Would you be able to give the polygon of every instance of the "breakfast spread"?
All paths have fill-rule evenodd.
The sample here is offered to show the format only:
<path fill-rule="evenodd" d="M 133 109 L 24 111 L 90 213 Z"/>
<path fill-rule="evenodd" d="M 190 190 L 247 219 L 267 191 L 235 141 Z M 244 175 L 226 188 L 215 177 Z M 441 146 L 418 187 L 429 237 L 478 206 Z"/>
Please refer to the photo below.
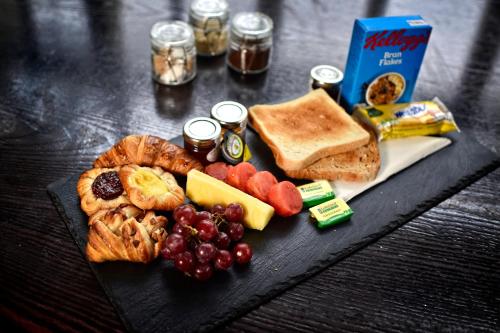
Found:
<path fill-rule="evenodd" d="M 223 101 L 214 105 L 206 116 L 189 119 L 182 128 L 184 147 L 152 135 L 128 135 L 95 160 L 93 168 L 82 173 L 77 186 L 81 207 L 88 216 L 88 240 L 86 250 L 88 259 L 94 262 L 115 261 L 150 262 L 160 254 L 180 271 L 201 281 L 209 279 L 217 270 L 227 270 L 235 263 L 241 265 L 249 264 L 253 254 L 251 246 L 242 241 L 246 228 L 262 231 L 276 214 L 284 219 L 300 213 L 305 206 L 318 229 L 324 229 L 349 220 L 354 212 L 339 195 L 335 182 L 368 183 L 376 179 L 381 167 L 380 141 L 408 136 L 441 134 L 458 130 L 452 114 L 440 100 L 394 104 L 410 101 L 431 29 L 420 16 L 360 19 L 355 22 L 345 74 L 333 65 L 316 65 L 311 71 L 310 90 L 306 95 L 280 104 L 245 106 L 235 101 Z M 270 17 L 260 13 L 240 13 L 235 16 L 230 27 L 228 6 L 225 0 L 195 0 L 190 9 L 190 26 L 181 21 L 159 22 L 151 30 L 153 78 L 162 84 L 177 85 L 194 78 L 196 71 L 196 47 L 201 55 L 210 56 L 224 53 L 228 46 L 227 65 L 241 74 L 255 74 L 266 70 L 270 62 L 273 23 Z M 245 134 L 248 120 L 263 141 L 272 151 L 276 164 L 289 179 L 280 180 L 270 171 L 257 169 L 249 160 L 251 156 Z M 340 93 L 350 112 L 354 109 L 352 117 L 338 103 Z M 306 179 L 314 181 L 297 187 L 291 179 Z M 165 214 L 170 214 L 173 225 L 168 226 Z"/>
<path fill-rule="evenodd" d="M 366 124 L 375 130 L 379 140 L 421 135 L 434 135 L 443 134 L 454 131 L 459 131 L 452 114 L 444 104 L 436 97 L 431 101 L 414 102 L 408 103 L 380 105 L 373 106 L 356 105 L 353 116 Z"/>
<path fill-rule="evenodd" d="M 343 105 L 351 111 L 355 104 L 366 103 L 370 105 L 387 104 L 398 102 L 410 102 L 431 31 L 431 26 L 424 21 L 421 16 L 416 15 L 412 16 L 384 17 L 357 19 L 354 24 L 349 52 L 342 89 L 342 97 Z"/>
<path fill-rule="evenodd" d="M 275 213 L 281 216 L 289 216 L 299 213 L 302 208 L 302 199 L 294 184 L 288 181 L 279 182 L 269 171 L 257 171 L 253 165 L 244 161 L 233 166 L 218 162 L 206 166 L 204 173 L 202 164 L 185 149 L 160 138 L 147 135 L 131 135 L 122 139 L 109 150 L 98 157 L 94 163 L 95 168 L 84 172 L 80 177 L 77 187 L 81 200 L 81 207 L 89 216 L 89 230 L 86 251 L 89 261 L 98 262 L 119 260 L 147 263 L 157 257 L 161 251 L 165 258 L 174 260 L 175 266 L 183 272 L 200 280 L 208 279 L 214 270 L 227 270 L 234 262 L 244 265 L 251 260 L 252 250 L 247 243 L 239 243 L 229 247 L 231 241 L 240 241 L 244 232 L 244 226 L 262 231 Z M 181 176 L 187 174 L 186 195 L 193 203 L 210 210 L 197 212 L 193 206 L 184 204 L 185 198 L 183 190 L 169 171 Z M 171 235 L 167 236 L 167 218 L 155 213 L 159 211 L 173 211 L 174 224 Z M 184 237 L 189 246 L 182 251 L 175 252 L 179 249 L 179 237 Z M 202 259 L 208 250 L 213 252 L 208 260 Z M 220 126 L 215 120 L 204 118 L 214 123 L 214 127 Z"/>

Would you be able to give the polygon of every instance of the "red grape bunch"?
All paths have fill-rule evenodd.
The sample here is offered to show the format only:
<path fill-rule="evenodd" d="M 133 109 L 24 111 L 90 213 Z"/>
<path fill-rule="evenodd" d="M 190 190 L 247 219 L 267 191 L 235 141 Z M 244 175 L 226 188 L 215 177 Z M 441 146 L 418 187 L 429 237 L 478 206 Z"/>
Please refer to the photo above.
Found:
<path fill-rule="evenodd" d="M 239 242 L 244 237 L 244 227 L 242 223 L 244 214 L 243 207 L 238 203 L 231 203 L 227 207 L 217 204 L 211 207 L 209 212 L 204 210 L 197 212 L 193 205 L 185 204 L 177 207 L 173 213 L 174 225 L 171 233 L 166 240 L 166 245 L 162 250 L 162 256 L 168 260 L 173 260 L 175 267 L 182 272 L 201 281 L 209 279 L 213 274 L 214 270 L 228 270 L 234 262 L 243 265 L 248 263 L 252 257 L 252 249 L 247 243 Z"/>

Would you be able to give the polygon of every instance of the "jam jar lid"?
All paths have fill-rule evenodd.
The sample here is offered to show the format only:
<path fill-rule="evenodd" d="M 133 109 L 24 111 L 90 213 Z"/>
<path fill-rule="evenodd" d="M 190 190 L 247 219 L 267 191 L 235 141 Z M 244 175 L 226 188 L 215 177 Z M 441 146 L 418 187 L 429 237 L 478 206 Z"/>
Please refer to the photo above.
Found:
<path fill-rule="evenodd" d="M 231 31 L 237 36 L 241 38 L 261 39 L 269 37 L 272 35 L 273 26 L 273 22 L 271 18 L 263 13 L 257 12 L 240 12 L 234 16 L 231 27 Z"/>
<path fill-rule="evenodd" d="M 192 28 L 187 23 L 180 21 L 161 21 L 154 24 L 151 29 L 150 35 L 152 44 L 158 48 L 176 46 L 181 47 L 190 46 L 194 44 L 194 34 Z"/>
<path fill-rule="evenodd" d="M 206 19 L 219 19 L 223 24 L 227 21 L 229 17 L 228 3 L 224 0 L 194 0 L 191 5 L 189 14 L 191 18 L 202 23 Z"/>
<path fill-rule="evenodd" d="M 183 130 L 183 134 L 191 139 L 192 141 L 197 142 L 212 141 L 220 138 L 221 132 L 221 127 L 219 123 L 215 120 L 207 117 L 197 117 L 192 119 L 185 123 Z"/>
<path fill-rule="evenodd" d="M 333 84 L 341 82 L 343 79 L 343 72 L 337 68 L 333 66 L 327 65 L 319 65 L 312 68 L 310 74 L 312 79 L 320 83 Z"/>
<path fill-rule="evenodd" d="M 239 103 L 232 101 L 222 101 L 213 106 L 211 112 L 212 117 L 218 121 L 223 125 L 238 125 L 242 123 L 246 123 L 247 118 L 248 114 L 246 107 Z"/>

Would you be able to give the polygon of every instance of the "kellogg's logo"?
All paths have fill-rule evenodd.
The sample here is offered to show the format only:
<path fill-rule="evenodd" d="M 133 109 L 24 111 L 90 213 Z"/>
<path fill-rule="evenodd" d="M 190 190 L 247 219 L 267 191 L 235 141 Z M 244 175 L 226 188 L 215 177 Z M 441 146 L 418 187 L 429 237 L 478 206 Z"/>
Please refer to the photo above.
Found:
<path fill-rule="evenodd" d="M 427 44 L 430 34 L 423 34 L 419 35 L 405 36 L 406 29 L 402 29 L 397 31 L 393 31 L 389 34 L 387 30 L 373 34 L 365 39 L 365 43 L 364 48 L 374 50 L 378 47 L 395 46 L 401 46 L 400 51 L 410 50 L 411 51 L 415 50 L 419 44 Z"/>

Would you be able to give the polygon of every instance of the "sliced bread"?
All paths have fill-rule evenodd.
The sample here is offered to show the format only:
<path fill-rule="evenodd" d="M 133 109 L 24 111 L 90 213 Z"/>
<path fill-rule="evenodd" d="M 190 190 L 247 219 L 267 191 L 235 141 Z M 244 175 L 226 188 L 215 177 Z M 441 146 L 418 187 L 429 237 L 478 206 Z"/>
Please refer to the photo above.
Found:
<path fill-rule="evenodd" d="M 290 178 L 305 179 L 312 179 L 341 180 L 355 182 L 370 181 L 376 178 L 379 170 L 381 161 L 376 136 L 370 131 L 370 140 L 368 144 L 348 152 L 332 155 L 321 159 L 306 168 L 299 170 L 285 170 L 285 172 Z"/>
<path fill-rule="evenodd" d="M 324 90 L 316 89 L 306 95 L 294 100 L 280 104 L 272 105 L 256 105 L 249 108 L 250 121 L 264 142 L 269 146 L 273 153 L 278 166 L 284 170 L 300 170 L 310 165 L 321 158 L 331 155 L 350 151 L 367 144 L 369 140 L 369 134 L 358 124 L 336 103 L 332 100 Z"/>

